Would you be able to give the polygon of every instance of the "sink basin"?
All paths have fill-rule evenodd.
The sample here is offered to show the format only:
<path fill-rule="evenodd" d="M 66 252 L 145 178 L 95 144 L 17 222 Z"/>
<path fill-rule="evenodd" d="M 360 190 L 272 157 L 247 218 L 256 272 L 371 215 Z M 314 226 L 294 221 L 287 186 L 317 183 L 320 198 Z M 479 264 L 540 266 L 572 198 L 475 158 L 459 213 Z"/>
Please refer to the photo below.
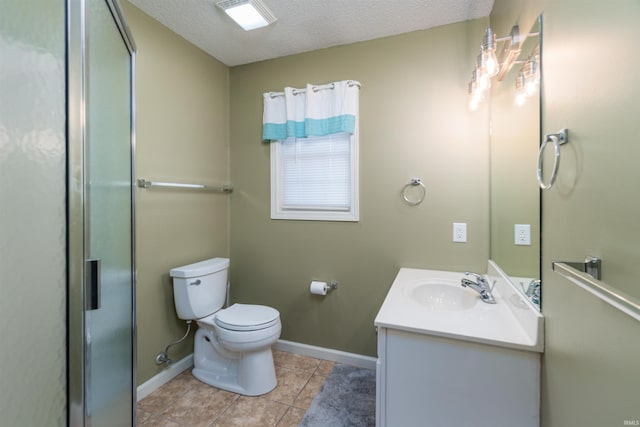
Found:
<path fill-rule="evenodd" d="M 479 301 L 475 294 L 461 287 L 458 282 L 444 279 L 436 279 L 434 280 L 422 281 L 416 282 L 413 286 L 409 286 L 406 290 L 406 295 L 414 301 L 422 305 L 427 309 L 433 311 L 451 311 L 466 310 L 471 308 Z"/>
<path fill-rule="evenodd" d="M 466 275 L 462 272 L 457 272 L 409 268 L 400 268 L 374 321 L 375 326 L 379 327 L 424 335 L 441 337 L 527 351 L 542 352 L 544 348 L 544 324 L 542 314 L 527 301 L 523 304 L 513 301 L 515 297 L 523 298 L 521 293 L 506 275 L 493 261 L 489 261 L 486 275 L 493 288 L 492 294 L 496 298 L 497 304 L 489 304 L 482 302 L 479 294 L 473 290 L 461 287 L 461 281 Z"/>

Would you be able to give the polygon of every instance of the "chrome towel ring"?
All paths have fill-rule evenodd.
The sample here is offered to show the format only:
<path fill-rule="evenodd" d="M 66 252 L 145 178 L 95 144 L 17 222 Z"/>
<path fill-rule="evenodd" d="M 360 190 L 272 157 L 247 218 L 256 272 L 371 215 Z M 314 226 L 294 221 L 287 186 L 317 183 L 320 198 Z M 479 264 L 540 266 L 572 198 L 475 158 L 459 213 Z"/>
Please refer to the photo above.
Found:
<path fill-rule="evenodd" d="M 402 196 L 405 202 L 411 205 L 419 205 L 423 201 L 426 194 L 426 189 L 419 178 L 412 178 L 411 181 L 402 188 Z M 415 187 L 419 187 L 419 195 L 415 198 L 410 197 L 410 189 L 417 188 Z"/>
<path fill-rule="evenodd" d="M 538 156 L 537 171 L 537 178 L 539 185 L 542 190 L 546 190 L 552 188 L 557 177 L 560 160 L 560 146 L 568 142 L 568 129 L 565 128 L 556 133 L 546 135 L 544 140 L 540 147 Z M 542 175 L 542 169 L 543 155 L 546 145 L 551 142 L 554 146 L 554 161 L 551 176 L 548 184 L 544 183 Z"/>

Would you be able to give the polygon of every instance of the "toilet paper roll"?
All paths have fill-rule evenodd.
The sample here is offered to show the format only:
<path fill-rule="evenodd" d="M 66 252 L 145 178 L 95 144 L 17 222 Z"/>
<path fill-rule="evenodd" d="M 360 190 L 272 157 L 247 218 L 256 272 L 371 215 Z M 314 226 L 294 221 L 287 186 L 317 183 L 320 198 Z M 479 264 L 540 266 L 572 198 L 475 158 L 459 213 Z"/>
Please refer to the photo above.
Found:
<path fill-rule="evenodd" d="M 310 292 L 311 294 L 320 295 L 326 295 L 328 287 L 326 282 L 312 281 L 310 285 Z"/>

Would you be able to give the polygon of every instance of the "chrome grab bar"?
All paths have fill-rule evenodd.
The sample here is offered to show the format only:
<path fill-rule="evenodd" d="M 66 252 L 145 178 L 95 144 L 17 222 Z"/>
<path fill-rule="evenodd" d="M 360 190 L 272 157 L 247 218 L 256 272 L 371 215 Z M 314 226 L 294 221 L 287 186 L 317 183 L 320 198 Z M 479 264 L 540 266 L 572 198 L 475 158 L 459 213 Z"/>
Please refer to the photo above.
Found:
<path fill-rule="evenodd" d="M 174 183 L 172 182 L 161 182 L 148 180 L 143 178 L 138 178 L 137 183 L 138 187 L 147 189 L 153 187 L 162 188 L 185 189 L 189 189 L 200 190 L 223 193 L 231 193 L 233 190 L 232 186 L 228 185 L 223 185 L 219 187 L 214 187 L 201 184 Z"/>
<path fill-rule="evenodd" d="M 570 281 L 602 300 L 606 302 L 640 322 L 640 302 L 632 297 L 617 290 L 588 274 L 585 270 L 581 271 L 575 268 L 569 263 L 554 261 L 552 264 L 553 271 L 557 272 Z M 582 265 L 587 265 L 586 261 L 585 263 L 576 263 Z M 599 261 L 597 258 L 591 258 Z"/>
<path fill-rule="evenodd" d="M 542 190 L 550 189 L 554 184 L 557 177 L 560 159 L 560 146 L 568 142 L 568 129 L 565 128 L 556 133 L 545 135 L 545 138 L 539 149 L 537 167 L 537 178 L 539 185 Z M 552 142 L 554 146 L 554 162 L 551 176 L 548 184 L 543 183 L 542 170 L 543 154 L 546 147 L 549 142 Z"/>

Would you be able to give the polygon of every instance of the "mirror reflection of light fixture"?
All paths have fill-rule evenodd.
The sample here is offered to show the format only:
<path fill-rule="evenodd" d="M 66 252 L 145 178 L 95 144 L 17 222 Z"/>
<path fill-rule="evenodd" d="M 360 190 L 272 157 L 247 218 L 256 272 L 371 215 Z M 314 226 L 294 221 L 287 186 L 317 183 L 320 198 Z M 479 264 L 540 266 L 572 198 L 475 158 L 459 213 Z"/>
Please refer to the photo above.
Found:
<path fill-rule="evenodd" d="M 221 0 L 215 4 L 220 8 L 239 25 L 246 31 L 264 27 L 278 20 L 261 0 Z"/>
<path fill-rule="evenodd" d="M 516 79 L 516 94 L 515 101 L 517 106 L 523 106 L 526 102 L 527 96 L 525 86 L 525 77 L 523 71 L 521 70 L 518 75 Z"/>
<path fill-rule="evenodd" d="M 516 80 L 516 104 L 520 106 L 523 105 L 527 98 L 531 97 L 537 93 L 539 89 L 540 83 L 539 45 L 536 45 L 527 59 L 523 61 L 515 61 L 518 62 L 523 63 L 523 65 Z"/>
<path fill-rule="evenodd" d="M 528 97 L 531 97 L 537 90 L 537 85 L 535 79 L 535 73 L 536 63 L 530 56 L 525 63 L 522 70 L 524 75 L 525 81 L 525 91 Z"/>

